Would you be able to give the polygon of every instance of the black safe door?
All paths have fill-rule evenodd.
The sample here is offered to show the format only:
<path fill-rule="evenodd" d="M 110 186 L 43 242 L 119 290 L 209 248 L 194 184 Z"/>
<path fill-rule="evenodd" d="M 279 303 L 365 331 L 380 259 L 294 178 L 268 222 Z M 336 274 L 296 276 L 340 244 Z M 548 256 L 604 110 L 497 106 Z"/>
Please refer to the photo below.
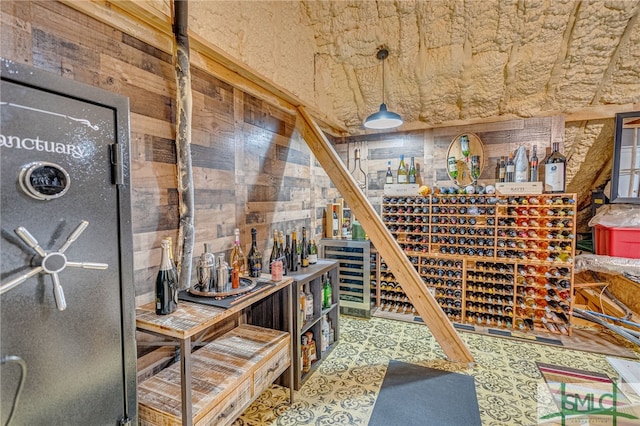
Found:
<path fill-rule="evenodd" d="M 108 105 L 55 91 L 46 77 L 44 87 L 38 87 L 38 81 L 21 82 L 22 67 L 10 74 L 4 66 L 0 90 L 1 264 L 0 297 L 1 331 L 0 352 L 3 362 L 0 372 L 2 425 L 8 420 L 20 381 L 19 357 L 26 365 L 26 375 L 12 423 L 16 425 L 113 425 L 125 423 L 136 407 L 127 406 L 135 401 L 135 356 L 130 355 L 133 335 L 130 263 L 121 260 L 131 255 L 130 241 L 120 241 L 129 221 L 122 214 L 123 193 L 128 189 L 122 181 L 122 167 L 111 165 L 122 161 L 122 142 L 118 136 L 118 111 Z M 73 91 L 82 92 L 75 84 Z"/>

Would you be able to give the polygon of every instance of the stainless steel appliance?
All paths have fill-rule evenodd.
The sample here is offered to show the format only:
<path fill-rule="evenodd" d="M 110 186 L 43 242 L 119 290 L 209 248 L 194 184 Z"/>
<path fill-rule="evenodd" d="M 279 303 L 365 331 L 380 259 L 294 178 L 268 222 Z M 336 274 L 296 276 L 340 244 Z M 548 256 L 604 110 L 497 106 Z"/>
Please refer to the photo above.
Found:
<path fill-rule="evenodd" d="M 1 395 L 0 420 L 4 426 L 10 418 L 12 425 L 121 425 L 137 423 L 135 320 L 129 170 L 129 107 L 127 98 L 5 60 L 0 60 L 0 223 L 1 227 L 0 314 Z"/>

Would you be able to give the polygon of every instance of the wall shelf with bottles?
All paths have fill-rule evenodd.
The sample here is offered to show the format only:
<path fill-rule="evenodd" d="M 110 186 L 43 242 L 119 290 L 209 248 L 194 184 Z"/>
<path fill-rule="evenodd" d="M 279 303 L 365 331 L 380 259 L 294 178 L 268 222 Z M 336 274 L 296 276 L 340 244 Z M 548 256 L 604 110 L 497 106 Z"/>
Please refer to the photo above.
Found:
<path fill-rule="evenodd" d="M 523 331 L 542 331 L 560 334 L 570 334 L 573 281 L 573 261 L 575 250 L 575 194 L 554 194 L 529 195 L 459 194 L 435 194 L 427 196 L 384 197 L 382 208 L 383 221 L 398 241 L 443 310 L 452 321 Z M 382 303 L 385 289 L 384 267 L 377 278 L 381 283 L 379 295 Z M 403 298 L 396 290 L 394 282 L 394 299 Z"/>
<path fill-rule="evenodd" d="M 333 349 L 338 341 L 339 331 L 339 321 L 338 262 L 332 260 L 318 259 L 317 263 L 304 267 L 299 267 L 296 272 L 290 272 L 288 276 L 294 279 L 293 290 L 293 297 L 298 303 L 299 309 L 297 315 L 294 315 L 294 334 L 293 357 L 294 387 L 297 391 L 307 379 Z M 325 300 L 325 286 L 329 282 L 331 286 L 330 298 Z M 309 292 L 313 301 L 311 305 L 313 309 L 307 310 L 308 298 Z"/>

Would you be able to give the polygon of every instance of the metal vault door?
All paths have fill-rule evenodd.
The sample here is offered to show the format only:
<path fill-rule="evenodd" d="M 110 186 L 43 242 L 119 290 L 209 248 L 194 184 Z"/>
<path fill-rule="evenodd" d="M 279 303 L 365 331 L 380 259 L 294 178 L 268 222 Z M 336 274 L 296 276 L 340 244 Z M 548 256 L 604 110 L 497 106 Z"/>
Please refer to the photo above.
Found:
<path fill-rule="evenodd" d="M 135 322 L 128 166 L 128 99 L 0 59 L 0 179 L 1 268 L 0 273 L 0 343 L 1 421 L 3 425 L 12 414 L 12 425 L 118 425 L 136 421 L 136 385 Z M 21 365 L 26 365 L 23 387 L 16 405 L 15 399 L 22 377 Z"/>

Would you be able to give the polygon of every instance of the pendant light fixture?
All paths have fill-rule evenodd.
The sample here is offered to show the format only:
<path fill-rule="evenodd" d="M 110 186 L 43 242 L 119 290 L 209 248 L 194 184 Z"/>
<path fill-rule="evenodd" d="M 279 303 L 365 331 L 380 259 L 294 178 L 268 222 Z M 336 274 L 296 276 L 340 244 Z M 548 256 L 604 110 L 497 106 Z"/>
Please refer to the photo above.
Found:
<path fill-rule="evenodd" d="M 389 51 L 383 47 L 378 50 L 376 58 L 382 61 L 382 103 L 379 111 L 372 114 L 367 117 L 364 123 L 364 127 L 377 130 L 394 128 L 400 126 L 403 122 L 399 114 L 387 110 L 387 107 L 384 101 L 385 87 L 384 61 L 388 57 Z"/>

